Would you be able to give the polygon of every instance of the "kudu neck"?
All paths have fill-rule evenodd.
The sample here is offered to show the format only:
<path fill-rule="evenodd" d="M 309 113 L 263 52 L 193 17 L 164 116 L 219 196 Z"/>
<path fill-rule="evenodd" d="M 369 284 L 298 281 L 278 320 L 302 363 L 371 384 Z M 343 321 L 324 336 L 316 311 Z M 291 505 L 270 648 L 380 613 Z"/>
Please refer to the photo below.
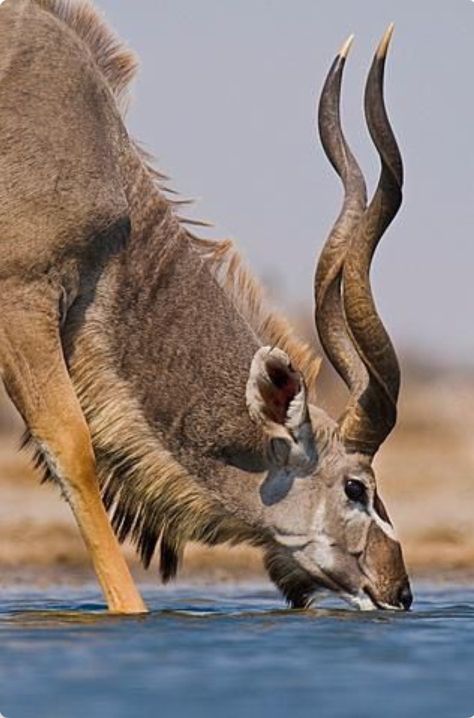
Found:
<path fill-rule="evenodd" d="M 145 174 L 131 187 L 130 200 L 132 235 L 119 264 L 114 297 L 114 338 L 116 355 L 120 357 L 120 370 L 139 399 L 147 420 L 160 434 L 167 446 L 180 462 L 195 473 L 206 475 L 212 462 L 214 473 L 233 467 L 251 473 L 263 469 L 262 435 L 249 417 L 246 405 L 245 392 L 251 361 L 260 344 L 253 331 L 216 280 L 210 264 L 195 249 L 184 228 L 175 217 L 167 200 Z"/>

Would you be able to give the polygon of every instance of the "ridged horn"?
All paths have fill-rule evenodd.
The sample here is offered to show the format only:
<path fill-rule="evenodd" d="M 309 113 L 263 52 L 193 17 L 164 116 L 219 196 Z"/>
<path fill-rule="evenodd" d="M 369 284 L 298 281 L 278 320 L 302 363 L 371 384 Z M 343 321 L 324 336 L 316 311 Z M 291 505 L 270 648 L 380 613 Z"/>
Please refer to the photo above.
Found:
<path fill-rule="evenodd" d="M 395 351 L 376 309 L 370 283 L 370 266 L 378 243 L 399 209 L 402 199 L 403 168 L 399 149 L 389 122 L 384 102 L 383 85 L 386 56 L 394 25 L 390 25 L 376 51 L 368 76 L 365 93 L 365 111 L 368 128 L 373 142 L 380 156 L 381 171 L 377 188 L 352 240 L 344 261 L 342 285 L 345 318 L 357 352 L 366 369 L 367 379 L 363 385 L 354 385 L 346 411 L 340 421 L 341 434 L 348 449 L 373 456 L 395 425 L 397 413 L 396 408 L 400 384 L 400 371 Z"/>
<path fill-rule="evenodd" d="M 350 389 L 365 383 L 367 378 L 365 370 L 349 335 L 344 317 L 341 293 L 342 272 L 345 258 L 350 242 L 365 211 L 367 198 L 365 182 L 358 164 L 347 144 L 341 127 L 340 110 L 340 102 L 342 78 L 347 55 L 354 37 L 350 36 L 335 58 L 325 81 L 320 98 L 318 112 L 318 125 L 320 138 L 326 155 L 342 181 L 344 192 L 343 206 L 320 255 L 315 276 L 315 320 L 320 342 L 330 362 Z"/>

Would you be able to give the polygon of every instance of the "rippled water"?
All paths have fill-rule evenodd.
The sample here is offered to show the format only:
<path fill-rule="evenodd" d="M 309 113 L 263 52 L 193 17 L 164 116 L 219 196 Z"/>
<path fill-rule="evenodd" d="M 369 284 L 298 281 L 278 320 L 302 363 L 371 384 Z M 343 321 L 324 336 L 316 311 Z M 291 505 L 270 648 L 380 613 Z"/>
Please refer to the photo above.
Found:
<path fill-rule="evenodd" d="M 330 608 L 301 612 L 282 611 L 282 603 L 273 589 L 254 587 L 236 588 L 194 587 L 190 589 L 154 590 L 145 595 L 153 613 L 145 617 L 126 619 L 105 616 L 95 594 L 83 591 L 78 600 L 71 599 L 72 591 L 6 592 L 0 602 L 0 712 L 8 718 L 118 718 L 184 716 L 193 718 L 270 716 L 278 717 L 317 716 L 321 718 L 467 718 L 474 714 L 474 587 L 442 589 L 419 586 L 413 611 L 408 614 L 366 613 Z"/>

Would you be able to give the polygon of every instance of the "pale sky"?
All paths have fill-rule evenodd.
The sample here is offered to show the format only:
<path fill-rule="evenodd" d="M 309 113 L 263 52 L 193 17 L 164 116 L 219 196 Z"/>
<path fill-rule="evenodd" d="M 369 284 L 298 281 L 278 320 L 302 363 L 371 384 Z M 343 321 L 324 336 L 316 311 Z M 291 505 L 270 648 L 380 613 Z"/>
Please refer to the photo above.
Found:
<path fill-rule="evenodd" d="M 353 31 L 356 37 L 345 75 L 343 119 L 346 133 L 373 189 L 378 173 L 378 159 L 367 135 L 362 112 L 362 96 L 366 73 L 377 42 L 390 21 L 396 25 L 386 76 L 386 102 L 405 162 L 405 205 L 377 251 L 373 274 L 377 303 L 397 347 L 414 349 L 431 358 L 474 365 L 474 178 L 474 3 L 470 0 L 207 0 L 97 0 L 112 25 L 137 52 L 143 65 L 134 90 L 128 126 L 158 159 L 158 166 L 173 178 L 173 185 L 185 195 L 201 198 L 194 214 L 216 222 L 218 234 L 234 237 L 255 273 L 281 284 L 282 304 L 311 306 L 314 260 L 338 211 L 341 195 L 339 182 L 324 157 L 314 130 L 314 105 L 330 63 L 343 40 Z"/>

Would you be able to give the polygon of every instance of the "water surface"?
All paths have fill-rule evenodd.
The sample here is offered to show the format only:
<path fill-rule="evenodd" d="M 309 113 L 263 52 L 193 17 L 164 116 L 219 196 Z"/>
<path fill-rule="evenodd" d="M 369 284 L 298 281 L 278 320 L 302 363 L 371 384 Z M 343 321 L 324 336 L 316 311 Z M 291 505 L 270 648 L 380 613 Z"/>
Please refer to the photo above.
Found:
<path fill-rule="evenodd" d="M 474 715 L 474 587 L 443 588 L 417 587 L 414 609 L 409 614 L 361 613 L 342 608 L 327 608 L 302 612 L 286 611 L 277 593 L 266 587 L 195 587 L 144 592 L 153 613 L 145 617 L 125 619 L 104 615 L 98 595 L 88 590 L 6 591 L 0 601 L 0 711 L 8 718 L 144 718 L 153 717 L 228 718 L 264 716 L 279 718 L 316 716 L 323 718 L 467 718 Z"/>

